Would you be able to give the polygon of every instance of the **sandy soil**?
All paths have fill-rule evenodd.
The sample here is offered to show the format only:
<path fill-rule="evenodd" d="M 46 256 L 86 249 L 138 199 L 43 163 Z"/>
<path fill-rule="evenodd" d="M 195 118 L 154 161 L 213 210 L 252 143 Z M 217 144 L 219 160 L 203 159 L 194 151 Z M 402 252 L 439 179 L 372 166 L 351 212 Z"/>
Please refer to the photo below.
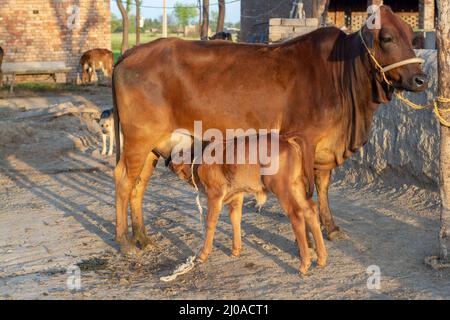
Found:
<path fill-rule="evenodd" d="M 299 259 L 289 222 L 272 196 L 259 214 L 251 204 L 245 205 L 243 221 L 243 255 L 239 258 L 230 257 L 231 227 L 227 214 L 223 213 L 218 228 L 214 250 L 208 262 L 197 266 L 189 273 L 170 283 L 161 282 L 159 278 L 168 274 L 180 263 L 197 251 L 201 242 L 199 219 L 195 204 L 195 192 L 189 185 L 179 180 L 160 163 L 145 197 L 144 209 L 147 228 L 158 240 L 159 248 L 130 259 L 120 255 L 114 242 L 114 187 L 112 177 L 114 159 L 98 155 L 99 136 L 95 122 L 88 116 L 65 116 L 40 122 L 35 119 L 17 121 L 18 117 L 28 110 L 68 101 L 78 104 L 92 104 L 102 108 L 112 107 L 109 88 L 94 88 L 80 92 L 2 99 L 0 105 L 0 296 L 5 299 L 29 298 L 34 299 L 174 299 L 232 299 L 444 299 L 450 297 L 450 272 L 432 270 L 423 263 L 425 257 L 437 251 L 438 212 L 437 195 L 431 191 L 415 187 L 377 184 L 366 186 L 335 183 L 331 191 L 331 203 L 338 223 L 348 234 L 348 239 L 326 243 L 329 253 L 329 264 L 325 269 L 312 268 L 307 276 L 301 277 L 297 274 Z M 77 264 L 81 270 L 81 291 L 67 289 L 67 267 Z M 367 288 L 367 267 L 377 265 L 381 272 L 381 288 L 373 291 Z"/>

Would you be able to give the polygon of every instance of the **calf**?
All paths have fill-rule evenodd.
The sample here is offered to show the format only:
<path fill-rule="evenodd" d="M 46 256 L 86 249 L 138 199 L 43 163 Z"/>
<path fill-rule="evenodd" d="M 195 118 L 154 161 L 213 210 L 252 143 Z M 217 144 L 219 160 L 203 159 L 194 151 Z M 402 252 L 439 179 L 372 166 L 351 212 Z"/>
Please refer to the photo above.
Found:
<path fill-rule="evenodd" d="M 87 50 L 82 56 L 80 60 L 80 64 L 82 68 L 82 83 L 89 83 L 93 81 L 94 75 L 96 72 L 96 70 L 102 70 L 103 74 L 107 77 L 112 77 L 113 62 L 114 63 L 113 53 L 107 49 L 98 49 Z"/>
<path fill-rule="evenodd" d="M 270 155 L 272 163 L 278 160 L 279 168 L 275 174 L 269 175 L 261 175 L 261 169 L 265 167 L 258 159 L 256 164 L 249 163 L 250 148 L 249 137 L 246 137 L 245 150 L 246 157 L 244 164 L 209 164 L 203 163 L 191 165 L 183 162 L 179 163 L 170 162 L 169 166 L 180 178 L 187 180 L 206 194 L 208 205 L 206 221 L 206 236 L 202 250 L 199 256 L 200 261 L 205 262 L 212 250 L 214 233 L 223 204 L 228 204 L 230 208 L 230 216 L 233 229 L 233 255 L 238 256 L 241 249 L 240 226 L 244 193 L 253 194 L 256 198 L 258 203 L 262 204 L 266 198 L 265 192 L 270 191 L 275 195 L 279 201 L 281 206 L 290 218 L 299 249 L 301 258 L 300 273 L 305 274 L 311 265 L 308 247 L 307 234 L 308 229 L 312 232 L 316 246 L 318 259 L 317 265 L 321 267 L 326 265 L 327 254 L 320 227 L 317 206 L 308 194 L 313 186 L 313 158 L 305 145 L 302 141 L 295 137 L 279 139 L 279 153 Z M 271 150 L 274 137 L 261 135 L 257 137 L 258 144 L 267 143 L 267 150 Z M 234 159 L 237 159 L 237 144 L 236 138 L 233 144 L 225 143 L 223 150 L 231 148 L 235 155 Z"/>

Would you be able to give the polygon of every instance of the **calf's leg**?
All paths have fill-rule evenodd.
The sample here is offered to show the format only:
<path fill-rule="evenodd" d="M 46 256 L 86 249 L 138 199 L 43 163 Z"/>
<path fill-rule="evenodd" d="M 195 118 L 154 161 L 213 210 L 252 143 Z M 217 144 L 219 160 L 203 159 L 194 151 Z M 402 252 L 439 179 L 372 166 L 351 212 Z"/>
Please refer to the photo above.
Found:
<path fill-rule="evenodd" d="M 206 234 L 203 247 L 201 252 L 198 258 L 201 262 L 205 262 L 212 250 L 214 235 L 216 227 L 222 208 L 222 204 L 223 196 L 218 193 L 212 194 L 211 192 L 207 195 L 208 203 L 208 207 L 206 221 Z"/>
<path fill-rule="evenodd" d="M 306 191 L 302 183 L 284 184 L 281 179 L 280 182 L 276 182 L 272 187 L 272 191 L 277 197 L 283 209 L 287 214 L 290 220 L 300 253 L 300 258 L 301 262 L 299 270 L 300 274 L 306 274 L 311 264 L 311 259 L 307 240 L 305 214 L 308 215 L 307 211 L 311 209 L 306 198 Z"/>
<path fill-rule="evenodd" d="M 320 226 L 319 217 L 319 212 L 316 204 L 310 199 L 308 200 L 310 209 L 305 211 L 305 218 L 307 227 L 313 235 L 317 256 L 318 257 L 317 264 L 320 268 L 321 267 L 325 266 L 327 261 L 327 254 L 322 234 Z"/>
<path fill-rule="evenodd" d="M 244 198 L 243 194 L 239 194 L 239 195 L 235 197 L 230 201 L 229 206 L 229 214 L 233 230 L 232 255 L 236 257 L 240 256 L 242 246 L 241 243 L 241 226 L 242 214 L 243 198 Z"/>

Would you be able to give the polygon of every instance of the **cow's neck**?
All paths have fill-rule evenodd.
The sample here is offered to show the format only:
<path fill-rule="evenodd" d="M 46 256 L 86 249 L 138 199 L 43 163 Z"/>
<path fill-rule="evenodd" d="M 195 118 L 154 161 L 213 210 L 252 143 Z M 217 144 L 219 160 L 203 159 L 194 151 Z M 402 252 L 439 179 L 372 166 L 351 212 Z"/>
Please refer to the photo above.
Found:
<path fill-rule="evenodd" d="M 332 60 L 339 61 L 333 69 L 336 80 L 338 95 L 340 98 L 341 115 L 346 119 L 342 119 L 346 124 L 347 128 L 346 133 L 346 144 L 345 157 L 349 156 L 366 143 L 368 139 L 374 112 L 381 103 L 389 101 L 384 89 L 383 85 L 379 80 L 379 75 L 373 72 L 373 68 L 369 57 L 362 44 L 358 34 L 354 33 L 345 37 L 335 48 Z"/>

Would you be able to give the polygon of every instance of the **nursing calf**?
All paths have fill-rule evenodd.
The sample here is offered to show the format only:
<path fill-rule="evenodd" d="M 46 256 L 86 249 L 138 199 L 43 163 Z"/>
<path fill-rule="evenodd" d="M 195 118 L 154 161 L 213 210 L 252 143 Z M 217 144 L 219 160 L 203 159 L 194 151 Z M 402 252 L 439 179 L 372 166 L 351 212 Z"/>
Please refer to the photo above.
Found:
<path fill-rule="evenodd" d="M 311 264 L 311 260 L 308 249 L 307 230 L 311 231 L 315 240 L 318 259 L 317 265 L 321 267 L 326 265 L 327 255 L 319 223 L 318 208 L 311 198 L 310 191 L 313 186 L 313 158 L 304 143 L 297 138 L 281 139 L 276 138 L 279 145 L 279 152 L 273 152 L 272 147 L 274 136 L 257 136 L 258 146 L 267 142 L 267 150 L 272 150 L 270 156 L 270 164 L 262 164 L 258 155 L 257 161 L 250 161 L 251 153 L 249 136 L 245 138 L 245 161 L 241 164 L 233 164 L 203 163 L 191 165 L 185 162 L 176 163 L 172 161 L 169 166 L 179 177 L 199 187 L 206 195 L 208 203 L 206 222 L 206 235 L 203 247 L 199 257 L 200 261 L 206 261 L 212 250 L 215 230 L 223 204 L 229 205 L 231 222 L 233 227 L 233 255 L 239 256 L 241 248 L 240 227 L 243 199 L 245 193 L 254 195 L 260 204 L 264 203 L 266 197 L 265 192 L 272 192 L 277 198 L 282 208 L 289 216 L 299 249 L 301 258 L 300 272 L 305 275 Z M 236 138 L 234 141 L 224 143 L 224 155 L 232 150 L 235 160 L 238 156 L 238 144 Z M 278 170 L 273 174 L 263 175 L 264 169 L 273 165 L 274 161 L 278 163 Z"/>

